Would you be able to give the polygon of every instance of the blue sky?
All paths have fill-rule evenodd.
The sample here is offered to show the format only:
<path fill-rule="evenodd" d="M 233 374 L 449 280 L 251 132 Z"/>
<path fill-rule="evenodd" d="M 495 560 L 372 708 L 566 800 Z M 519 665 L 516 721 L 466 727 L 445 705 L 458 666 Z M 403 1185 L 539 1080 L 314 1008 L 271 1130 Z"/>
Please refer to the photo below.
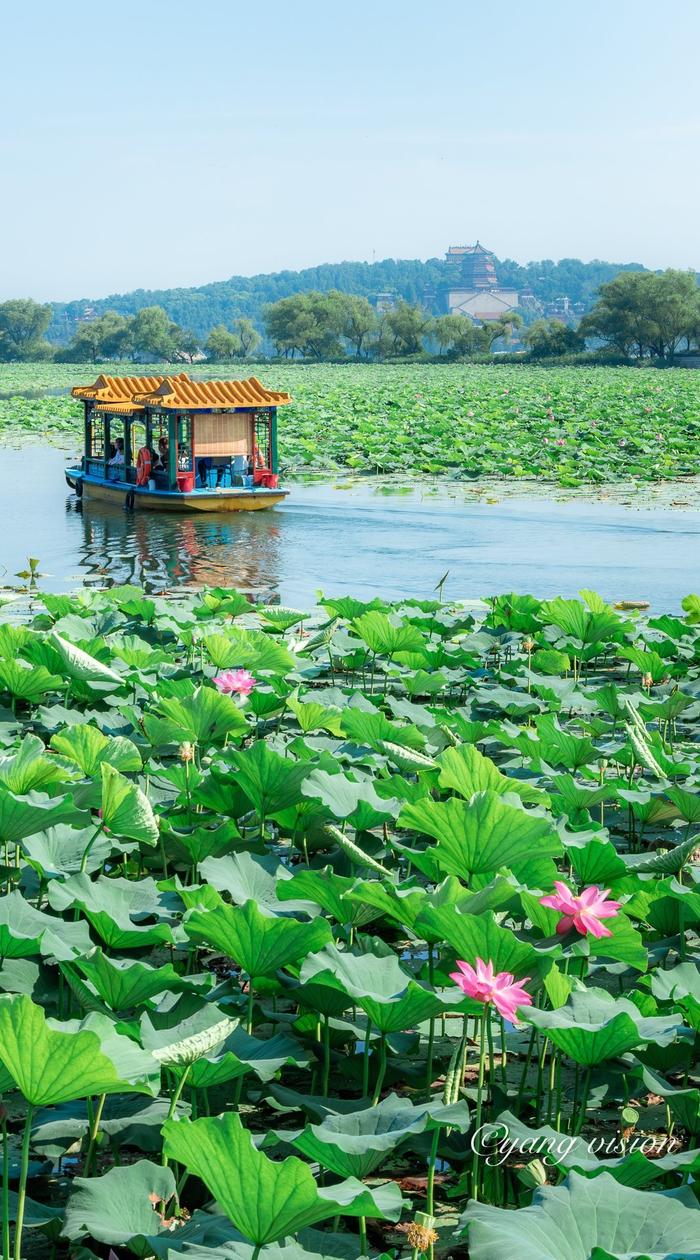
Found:
<path fill-rule="evenodd" d="M 649 0 L 499 0 L 498 4 L 380 0 L 347 4 L 276 0 L 258 6 L 223 0 L 91 0 L 26 0 L 3 9 L 0 93 L 0 299 L 21 294 L 45 300 L 105 295 L 138 287 L 189 286 L 227 277 L 348 259 L 436 257 L 452 244 L 480 239 L 499 254 L 520 260 L 570 256 L 700 268 L 697 58 L 700 18 L 698 0 L 679 0 L 665 11 Z"/>

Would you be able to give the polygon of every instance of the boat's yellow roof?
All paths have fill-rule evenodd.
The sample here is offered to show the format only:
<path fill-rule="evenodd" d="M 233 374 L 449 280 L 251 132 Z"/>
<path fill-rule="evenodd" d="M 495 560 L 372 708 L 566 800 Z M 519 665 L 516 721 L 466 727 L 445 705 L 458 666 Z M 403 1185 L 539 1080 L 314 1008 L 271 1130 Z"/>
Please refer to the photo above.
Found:
<path fill-rule="evenodd" d="M 93 400 L 101 402 L 131 402 L 136 394 L 147 393 L 157 388 L 163 381 L 163 376 L 148 377 L 142 376 L 113 376 L 100 374 L 93 384 L 73 387 L 71 392 L 73 397 L 85 400 Z"/>
<path fill-rule="evenodd" d="M 253 408 L 283 405 L 292 401 L 288 393 L 266 389 L 254 375 L 245 380 L 214 380 L 204 381 L 194 380 L 184 375 L 164 378 L 155 388 L 135 393 L 134 400 L 143 405 L 172 410 L 204 410 L 249 407 Z"/>
<path fill-rule="evenodd" d="M 124 402 L 104 403 L 97 403 L 94 409 L 98 412 L 114 414 L 125 414 L 127 415 L 140 413 L 144 411 L 144 407 L 132 402 Z"/>
<path fill-rule="evenodd" d="M 292 401 L 288 393 L 266 389 L 254 375 L 244 380 L 221 380 L 195 381 L 185 372 L 176 375 L 151 377 L 109 376 L 102 373 L 91 385 L 75 386 L 71 391 L 73 396 L 82 400 L 94 401 L 104 410 L 125 412 L 142 410 L 145 405 L 168 410 L 224 410 L 234 408 L 256 408 L 283 405 Z"/>

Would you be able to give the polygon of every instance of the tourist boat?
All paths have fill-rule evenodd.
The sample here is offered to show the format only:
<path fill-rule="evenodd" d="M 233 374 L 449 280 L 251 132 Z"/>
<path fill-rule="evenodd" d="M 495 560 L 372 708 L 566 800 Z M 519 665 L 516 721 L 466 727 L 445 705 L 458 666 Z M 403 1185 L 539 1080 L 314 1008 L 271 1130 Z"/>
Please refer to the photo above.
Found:
<path fill-rule="evenodd" d="M 191 512 L 250 511 L 274 507 L 289 494 L 279 486 L 277 447 L 277 407 L 291 402 L 290 395 L 265 388 L 254 376 L 244 380 L 194 380 L 185 372 L 167 377 L 114 377 L 101 374 L 93 384 L 73 387 L 72 395 L 84 404 L 84 453 L 79 465 L 65 469 L 67 483 L 80 499 L 110 502 L 139 510 Z"/>

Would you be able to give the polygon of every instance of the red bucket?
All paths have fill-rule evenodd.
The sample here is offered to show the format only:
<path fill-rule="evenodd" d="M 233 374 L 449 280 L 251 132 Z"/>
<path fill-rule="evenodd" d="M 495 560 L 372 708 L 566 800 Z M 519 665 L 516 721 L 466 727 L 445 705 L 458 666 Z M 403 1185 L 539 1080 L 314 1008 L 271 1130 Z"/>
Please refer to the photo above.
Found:
<path fill-rule="evenodd" d="M 277 488 L 279 479 L 277 474 L 273 473 L 269 470 L 265 469 L 260 469 L 256 471 L 254 479 L 255 484 L 265 488 Z"/>
<path fill-rule="evenodd" d="M 191 493 L 194 489 L 195 476 L 193 472 L 177 473 L 177 480 L 178 490 L 182 493 Z"/>

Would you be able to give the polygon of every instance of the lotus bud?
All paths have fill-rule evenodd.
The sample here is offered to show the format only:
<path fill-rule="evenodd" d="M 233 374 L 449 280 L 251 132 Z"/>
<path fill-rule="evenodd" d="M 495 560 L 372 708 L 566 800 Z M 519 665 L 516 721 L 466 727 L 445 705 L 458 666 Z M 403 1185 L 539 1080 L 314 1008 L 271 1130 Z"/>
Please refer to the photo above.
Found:
<path fill-rule="evenodd" d="M 190 742 L 183 742 L 179 748 L 179 756 L 181 761 L 188 764 L 194 760 L 195 752 L 194 745 Z"/>
<path fill-rule="evenodd" d="M 529 654 L 534 650 L 535 646 L 535 642 L 531 637 L 527 637 L 523 642 L 522 646 L 525 652 Z"/>
<path fill-rule="evenodd" d="M 539 1159 L 535 1159 L 522 1168 L 518 1170 L 518 1178 L 522 1184 L 529 1188 L 537 1188 L 547 1184 L 547 1171 L 543 1162 Z"/>
<path fill-rule="evenodd" d="M 653 678 L 651 673 L 645 673 L 642 678 L 642 684 L 645 689 L 650 690 L 653 684 Z"/>

